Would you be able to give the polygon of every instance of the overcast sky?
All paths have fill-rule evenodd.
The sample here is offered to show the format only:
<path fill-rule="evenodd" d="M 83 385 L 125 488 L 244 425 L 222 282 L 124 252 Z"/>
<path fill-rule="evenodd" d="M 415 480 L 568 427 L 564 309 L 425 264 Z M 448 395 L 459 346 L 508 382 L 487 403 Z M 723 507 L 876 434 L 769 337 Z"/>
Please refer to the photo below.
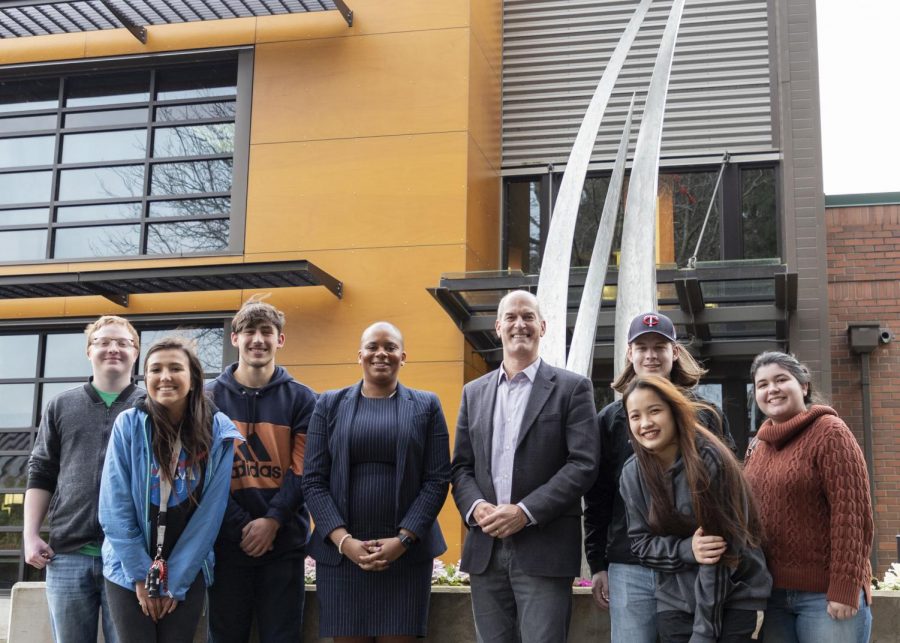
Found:
<path fill-rule="evenodd" d="M 824 166 L 824 190 L 826 195 L 879 192 L 900 192 L 900 0 L 816 0 L 817 8 L 820 88 Z"/>

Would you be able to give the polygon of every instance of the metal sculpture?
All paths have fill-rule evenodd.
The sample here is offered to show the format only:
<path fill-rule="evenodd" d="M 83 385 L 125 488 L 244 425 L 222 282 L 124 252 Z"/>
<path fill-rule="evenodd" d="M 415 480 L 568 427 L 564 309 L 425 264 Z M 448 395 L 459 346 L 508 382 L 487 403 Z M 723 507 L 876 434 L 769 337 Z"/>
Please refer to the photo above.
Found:
<path fill-rule="evenodd" d="M 572 148 L 562 180 L 551 219 L 540 272 L 537 295 L 543 316 L 547 323 L 547 331 L 540 345 L 541 357 L 553 365 L 562 366 L 566 361 L 566 338 L 568 299 L 568 282 L 575 227 L 585 176 L 601 122 L 613 88 L 632 44 L 648 10 L 651 0 L 641 0 L 623 33 L 604 71 L 588 107 Z"/>
<path fill-rule="evenodd" d="M 602 294 L 606 276 L 618 212 L 624 176 L 635 99 L 632 95 L 609 184 L 585 282 L 566 365 L 566 369 L 591 378 L 594 347 L 598 316 L 602 303 Z"/>
<path fill-rule="evenodd" d="M 631 319 L 642 312 L 657 309 L 656 262 L 656 218 L 659 160 L 664 110 L 676 39 L 685 0 L 674 0 L 656 58 L 646 99 L 631 172 L 624 217 L 618 280 L 615 323 L 614 372 L 617 376 L 624 366 L 628 327 Z"/>

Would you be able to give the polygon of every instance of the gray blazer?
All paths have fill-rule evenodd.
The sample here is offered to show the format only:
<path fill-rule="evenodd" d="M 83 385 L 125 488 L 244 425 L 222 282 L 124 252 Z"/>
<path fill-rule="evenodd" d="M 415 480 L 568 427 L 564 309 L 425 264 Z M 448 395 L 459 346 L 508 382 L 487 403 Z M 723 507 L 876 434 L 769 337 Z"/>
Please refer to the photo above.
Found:
<path fill-rule="evenodd" d="M 573 577 L 579 575 L 581 554 L 581 498 L 596 479 L 599 456 L 599 435 L 591 381 L 584 377 L 542 362 L 538 370 L 524 414 L 514 457 L 511 503 L 523 502 L 537 523 L 511 536 L 518 565 L 528 574 L 540 576 Z M 472 504 L 479 498 L 496 504 L 491 469 L 491 453 L 494 405 L 496 401 L 498 374 L 495 370 L 465 385 L 457 424 L 455 450 L 452 465 L 453 497 L 464 519 Z M 469 573 L 482 574 L 488 566 L 495 539 L 470 525 L 463 549 L 461 568 Z"/>

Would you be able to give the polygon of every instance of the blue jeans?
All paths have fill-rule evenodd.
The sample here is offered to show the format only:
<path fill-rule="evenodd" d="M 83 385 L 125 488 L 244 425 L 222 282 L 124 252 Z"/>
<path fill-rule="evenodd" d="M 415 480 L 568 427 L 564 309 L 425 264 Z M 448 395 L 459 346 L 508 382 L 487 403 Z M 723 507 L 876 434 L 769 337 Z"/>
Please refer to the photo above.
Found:
<path fill-rule="evenodd" d="M 98 615 L 102 609 L 103 634 L 107 643 L 118 643 L 107 600 L 102 572 L 102 558 L 76 553 L 56 554 L 46 569 L 46 593 L 48 601 L 53 638 L 56 643 L 96 643 L 98 631 Z"/>
<path fill-rule="evenodd" d="M 545 577 L 526 574 L 516 562 L 514 551 L 510 543 L 502 541 L 495 544 L 489 565 L 483 574 L 470 574 L 471 594 L 477 641 L 481 643 L 566 643 L 571 613 L 573 577 Z"/>
<path fill-rule="evenodd" d="M 638 565 L 610 563 L 608 571 L 609 581 L 611 634 L 611 643 L 655 643 L 657 639 L 657 608 L 655 595 L 656 583 L 654 571 Z"/>
<path fill-rule="evenodd" d="M 860 609 L 854 617 L 844 620 L 833 620 L 827 613 L 827 601 L 825 593 L 805 592 L 792 590 L 774 589 L 768 603 L 762 630 L 764 643 L 868 643 L 871 633 L 872 617 L 870 608 L 865 602 L 862 591 L 860 595 Z"/>

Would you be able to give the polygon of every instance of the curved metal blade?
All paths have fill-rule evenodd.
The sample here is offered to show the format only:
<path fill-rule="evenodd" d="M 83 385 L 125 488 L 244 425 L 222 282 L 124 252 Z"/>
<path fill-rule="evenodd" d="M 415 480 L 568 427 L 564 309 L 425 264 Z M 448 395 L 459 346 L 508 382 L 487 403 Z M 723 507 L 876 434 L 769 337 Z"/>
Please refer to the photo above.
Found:
<path fill-rule="evenodd" d="M 623 224 L 615 322 L 614 374 L 618 375 L 624 365 L 629 323 L 634 316 L 657 307 L 656 267 L 656 219 L 660 146 L 666 98 L 676 40 L 685 0 L 674 0 L 654 65 L 636 145 L 630 178 Z"/>
<path fill-rule="evenodd" d="M 624 176 L 635 99 L 632 95 L 608 188 L 579 308 L 566 366 L 569 370 L 587 377 L 591 377 L 598 314 L 602 304 L 602 293 L 605 281 L 618 212 Z"/>
<path fill-rule="evenodd" d="M 568 160 L 550 222 L 539 278 L 537 296 L 547 328 L 540 345 L 541 357 L 553 365 L 560 366 L 565 363 L 565 346 L 567 319 L 568 282 L 572 248 L 576 222 L 585 176 L 601 122 L 615 83 L 632 44 L 648 10 L 651 0 L 642 0 L 627 25 L 604 71 L 585 114 Z"/>

